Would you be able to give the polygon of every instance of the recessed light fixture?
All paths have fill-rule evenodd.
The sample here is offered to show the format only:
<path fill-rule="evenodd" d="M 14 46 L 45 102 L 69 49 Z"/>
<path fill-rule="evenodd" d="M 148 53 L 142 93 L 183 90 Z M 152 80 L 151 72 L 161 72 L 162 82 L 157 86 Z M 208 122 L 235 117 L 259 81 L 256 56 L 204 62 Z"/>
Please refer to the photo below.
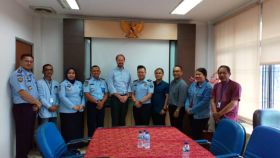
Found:
<path fill-rule="evenodd" d="M 185 14 L 195 7 L 197 5 L 203 1 L 204 0 L 184 0 L 170 13 L 173 14 L 183 15 Z"/>
<path fill-rule="evenodd" d="M 66 0 L 66 1 L 70 7 L 70 8 L 75 10 L 79 10 L 79 8 L 78 4 L 76 0 Z"/>

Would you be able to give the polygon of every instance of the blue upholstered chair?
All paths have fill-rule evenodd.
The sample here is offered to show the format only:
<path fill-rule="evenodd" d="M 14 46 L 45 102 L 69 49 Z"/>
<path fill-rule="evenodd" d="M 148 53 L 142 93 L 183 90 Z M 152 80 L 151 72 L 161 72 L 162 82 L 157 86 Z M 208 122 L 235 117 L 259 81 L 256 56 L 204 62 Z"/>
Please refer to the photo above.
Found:
<path fill-rule="evenodd" d="M 254 128 L 260 125 L 264 126 L 268 126 L 273 127 L 280 129 L 280 112 L 279 110 L 271 109 L 261 109 L 257 110 L 256 110 L 253 115 L 253 128 Z"/>
<path fill-rule="evenodd" d="M 68 150 L 67 145 L 75 143 L 79 143 L 82 141 L 87 141 L 90 139 L 82 139 L 71 141 L 67 144 L 65 142 L 57 128 L 55 124 L 53 123 L 45 123 L 38 127 L 37 131 L 35 136 L 36 142 L 40 151 L 40 152 L 44 158 L 59 158 L 66 157 L 70 158 L 83 157 L 83 155 L 76 151 L 72 151 Z"/>
<path fill-rule="evenodd" d="M 215 156 L 220 157 L 233 157 L 237 156 L 237 157 L 243 153 L 246 139 L 246 133 L 244 128 L 240 123 L 227 119 L 222 119 L 218 124 L 218 125 L 214 134 L 212 138 L 210 146 L 210 150 Z M 198 140 L 197 143 L 201 143 L 204 141 Z"/>
<path fill-rule="evenodd" d="M 272 127 L 264 126 L 257 126 L 253 131 L 253 132 L 250 138 L 244 154 L 244 157 L 247 158 L 279 158 L 280 156 L 280 130 Z"/>

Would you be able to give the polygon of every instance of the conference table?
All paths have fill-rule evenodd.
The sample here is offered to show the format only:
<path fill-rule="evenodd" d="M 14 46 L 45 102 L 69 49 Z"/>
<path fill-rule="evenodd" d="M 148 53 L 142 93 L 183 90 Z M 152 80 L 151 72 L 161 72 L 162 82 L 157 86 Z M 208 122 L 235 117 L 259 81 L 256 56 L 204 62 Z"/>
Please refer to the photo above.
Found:
<path fill-rule="evenodd" d="M 190 158 L 214 158 L 214 156 L 207 150 L 198 144 L 190 138 L 175 128 L 173 127 L 160 126 L 156 127 L 145 127 L 127 127 L 105 128 L 98 128 L 95 132 L 86 152 L 85 157 L 86 158 L 108 157 L 113 158 L 138 158 L 142 157 L 149 158 L 182 158 L 182 148 L 185 141 L 187 141 L 190 145 Z M 139 130 L 146 130 L 150 133 L 151 141 L 151 145 L 150 149 L 137 148 L 137 138 Z"/>

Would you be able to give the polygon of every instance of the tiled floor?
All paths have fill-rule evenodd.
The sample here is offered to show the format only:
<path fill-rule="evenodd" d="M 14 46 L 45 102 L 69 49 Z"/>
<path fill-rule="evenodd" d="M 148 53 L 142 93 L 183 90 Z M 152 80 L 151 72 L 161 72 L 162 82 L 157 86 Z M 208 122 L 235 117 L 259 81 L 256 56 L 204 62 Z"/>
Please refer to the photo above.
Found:
<path fill-rule="evenodd" d="M 28 157 L 29 158 L 43 158 L 40 153 L 37 149 L 32 150 L 29 154 Z M 85 147 L 80 149 L 81 153 L 85 153 L 87 148 L 88 147 Z"/>
<path fill-rule="evenodd" d="M 33 150 L 29 153 L 28 158 L 42 158 L 41 153 L 40 155 L 39 151 L 34 149 L 35 150 Z"/>

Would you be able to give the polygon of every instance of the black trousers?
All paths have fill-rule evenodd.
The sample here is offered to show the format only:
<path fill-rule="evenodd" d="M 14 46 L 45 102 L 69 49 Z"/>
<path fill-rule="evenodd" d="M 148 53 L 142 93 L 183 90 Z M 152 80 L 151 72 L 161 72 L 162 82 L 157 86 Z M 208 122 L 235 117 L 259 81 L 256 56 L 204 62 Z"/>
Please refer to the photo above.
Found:
<path fill-rule="evenodd" d="M 104 127 L 105 108 L 103 105 L 103 108 L 99 110 L 99 109 L 95 108 L 97 107 L 97 104 L 88 102 L 86 103 L 87 113 L 87 121 L 88 133 L 88 137 L 92 137 L 94 132 L 95 131 L 97 127 Z"/>
<path fill-rule="evenodd" d="M 115 126 L 125 126 L 126 124 L 125 122 L 128 109 L 128 99 L 125 103 L 121 103 L 118 98 L 112 95 L 111 98 L 111 110 L 112 124 L 113 128 Z"/>
<path fill-rule="evenodd" d="M 184 133 L 183 126 L 183 122 L 185 111 L 183 107 L 181 107 L 179 113 L 179 117 L 175 118 L 173 115 L 177 108 L 177 106 L 173 105 L 169 105 L 169 111 L 171 126 L 172 126 L 176 128 L 182 132 Z"/>
<path fill-rule="evenodd" d="M 208 122 L 209 118 L 199 119 L 195 119 L 194 120 L 193 115 L 189 115 L 190 127 L 190 137 L 195 140 L 202 139 L 204 138 L 202 136 L 203 130 L 207 129 Z"/>
<path fill-rule="evenodd" d="M 165 120 L 166 114 L 162 115 L 158 113 L 154 112 L 152 114 L 153 125 L 165 125 Z"/>
<path fill-rule="evenodd" d="M 57 117 L 43 118 L 42 119 L 39 115 L 38 120 L 39 125 L 46 123 L 51 122 L 55 124 L 57 124 Z"/>
<path fill-rule="evenodd" d="M 149 125 L 150 120 L 151 116 L 151 111 L 152 105 L 150 104 L 144 104 L 139 108 L 138 108 L 134 106 L 133 107 L 133 114 L 135 122 L 135 125 Z"/>
<path fill-rule="evenodd" d="M 32 144 L 34 135 L 34 129 L 36 116 L 36 112 L 33 111 L 33 105 L 31 104 L 25 103 L 23 104 L 14 104 L 13 109 L 12 109 L 15 122 L 16 140 L 16 158 L 27 158 L 27 156 L 29 152 L 32 148 Z"/>
<path fill-rule="evenodd" d="M 66 143 L 70 141 L 71 140 L 76 139 L 83 138 L 83 112 L 78 112 L 74 113 L 60 113 L 61 127 L 61 133 Z"/>

